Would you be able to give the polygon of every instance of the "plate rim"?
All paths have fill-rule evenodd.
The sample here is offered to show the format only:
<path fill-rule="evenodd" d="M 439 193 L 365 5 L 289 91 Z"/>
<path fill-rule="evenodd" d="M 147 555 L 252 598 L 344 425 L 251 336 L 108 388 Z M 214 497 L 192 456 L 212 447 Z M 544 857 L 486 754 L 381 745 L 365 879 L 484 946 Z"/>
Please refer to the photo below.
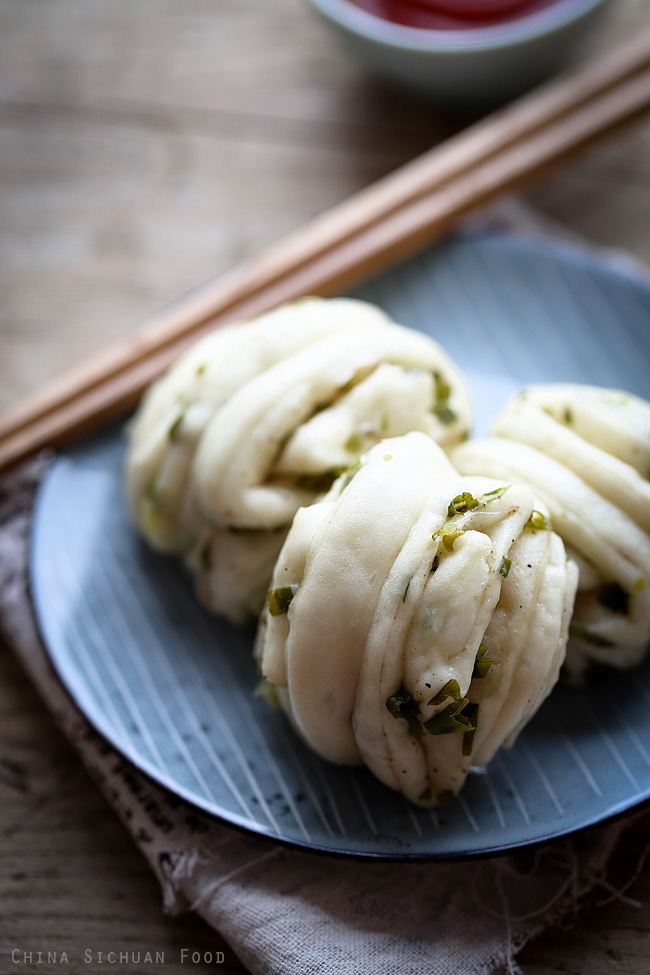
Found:
<path fill-rule="evenodd" d="M 531 838 L 460 851 L 430 850 L 411 853 L 341 849 L 274 833 L 234 812 L 216 809 L 159 769 L 127 744 L 121 743 L 108 721 L 91 708 L 87 708 L 81 694 L 77 693 L 78 684 L 68 680 L 62 663 L 47 641 L 42 624 L 43 614 L 39 589 L 35 576 L 37 535 L 42 520 L 46 488 L 57 466 L 65 456 L 65 449 L 52 456 L 38 485 L 33 505 L 28 542 L 27 592 L 31 601 L 36 629 L 48 659 L 67 696 L 89 724 L 117 753 L 126 759 L 155 786 L 182 800 L 219 824 L 299 852 L 369 862 L 419 863 L 430 862 L 461 862 L 507 855 L 520 850 L 531 849 L 604 827 L 633 813 L 650 807 L 650 787 L 642 798 L 627 799 L 604 814 L 596 814 L 580 824 L 552 830 Z M 632 260 L 628 263 L 614 251 L 607 263 L 607 254 L 591 246 L 532 232 L 523 232 L 487 226 L 483 228 L 463 228 L 415 255 L 415 259 L 448 243 L 492 239 L 521 242 L 531 251 L 558 258 L 616 279 L 625 279 L 650 293 L 650 270 Z M 117 433 L 123 428 L 124 418 L 99 427 L 88 436 L 72 441 L 72 449 L 113 431 Z"/>

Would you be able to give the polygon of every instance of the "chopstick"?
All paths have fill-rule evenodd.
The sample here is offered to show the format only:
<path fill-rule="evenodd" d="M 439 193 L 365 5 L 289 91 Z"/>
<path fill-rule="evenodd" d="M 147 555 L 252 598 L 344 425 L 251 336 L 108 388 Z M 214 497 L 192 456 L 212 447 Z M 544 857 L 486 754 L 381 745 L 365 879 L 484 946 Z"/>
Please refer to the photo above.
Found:
<path fill-rule="evenodd" d="M 492 115 L 352 197 L 285 239 L 260 256 L 221 276 L 205 288 L 195 292 L 180 305 L 158 314 L 129 340 L 119 343 L 61 377 L 0 418 L 0 439 L 126 367 L 203 324 L 314 259 L 419 197 L 423 197 L 503 149 L 606 90 L 650 63 L 650 37 L 649 33 L 597 63 L 539 89 L 508 108 Z"/>
<path fill-rule="evenodd" d="M 154 317 L 137 333 L 71 370 L 0 417 L 0 469 L 48 444 L 58 445 L 131 408 L 149 383 L 201 334 L 220 324 L 255 314 L 305 293 L 331 295 L 411 254 L 437 238 L 466 212 L 529 180 L 592 139 L 650 105 L 650 32 L 603 60 L 551 83 L 492 115 L 369 187 L 264 252 Z"/>

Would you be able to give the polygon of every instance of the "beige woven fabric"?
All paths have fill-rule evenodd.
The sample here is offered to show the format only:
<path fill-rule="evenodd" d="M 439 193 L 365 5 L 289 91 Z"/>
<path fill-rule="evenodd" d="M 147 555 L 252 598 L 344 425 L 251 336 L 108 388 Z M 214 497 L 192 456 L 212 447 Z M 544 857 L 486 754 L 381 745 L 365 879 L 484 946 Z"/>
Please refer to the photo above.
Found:
<path fill-rule="evenodd" d="M 506 857 L 451 864 L 386 864 L 299 853 L 219 824 L 150 782 L 93 730 L 70 699 L 53 670 L 38 634 L 28 591 L 27 552 L 33 496 L 48 459 L 40 457 L 0 481 L 0 626 L 80 757 L 137 842 L 161 882 L 165 909 L 172 914 L 192 907 L 225 937 L 253 975 L 421 975 L 422 971 L 443 975 L 485 975 L 499 971 L 518 972 L 514 957 L 524 942 L 574 910 L 602 875 L 625 823 L 620 823 L 534 851 Z"/>

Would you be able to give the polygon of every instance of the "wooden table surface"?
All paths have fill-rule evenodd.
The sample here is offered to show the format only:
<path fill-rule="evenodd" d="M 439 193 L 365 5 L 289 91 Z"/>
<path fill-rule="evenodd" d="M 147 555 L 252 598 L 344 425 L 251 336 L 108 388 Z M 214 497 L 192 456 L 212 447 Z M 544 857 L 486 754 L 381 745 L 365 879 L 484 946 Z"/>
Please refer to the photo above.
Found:
<path fill-rule="evenodd" d="M 0 409 L 111 338 L 127 333 L 151 312 L 428 147 L 462 124 L 373 80 L 338 46 L 302 0 L 0 0 Z M 245 971 L 215 933 L 193 916 L 164 919 L 158 888 L 143 859 L 63 739 L 9 651 L 0 646 L 0 972 L 60 973 L 62 965 L 11 963 L 11 949 L 68 952 L 70 972 L 88 971 L 83 950 L 165 951 L 166 963 L 111 965 L 112 973 L 181 972 L 180 949 L 225 951 L 224 973 Z M 645 119 L 588 151 L 527 196 L 543 214 L 600 244 L 626 249 L 650 264 L 650 119 Z M 525 975 L 640 975 L 650 970 L 650 868 L 645 868 L 626 893 L 640 906 L 618 900 L 590 909 L 526 947 L 519 958 Z M 609 22 L 590 48 L 595 52 L 650 20 L 647 0 L 614 0 Z M 615 884 L 631 874 L 650 835 L 647 817 L 627 835 L 614 867 Z M 198 974 L 216 969 L 203 962 L 189 967 Z"/>

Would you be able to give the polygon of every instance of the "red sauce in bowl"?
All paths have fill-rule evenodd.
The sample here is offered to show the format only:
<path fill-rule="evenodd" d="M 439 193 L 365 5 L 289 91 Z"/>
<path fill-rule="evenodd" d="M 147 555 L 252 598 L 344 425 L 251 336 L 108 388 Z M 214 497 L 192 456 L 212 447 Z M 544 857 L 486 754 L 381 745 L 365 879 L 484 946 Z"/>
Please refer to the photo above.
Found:
<path fill-rule="evenodd" d="M 468 29 L 493 25 L 506 22 L 533 13 L 560 1 L 558 0 L 350 0 L 357 6 L 378 17 L 400 25 L 427 29 L 446 30 Z"/>

